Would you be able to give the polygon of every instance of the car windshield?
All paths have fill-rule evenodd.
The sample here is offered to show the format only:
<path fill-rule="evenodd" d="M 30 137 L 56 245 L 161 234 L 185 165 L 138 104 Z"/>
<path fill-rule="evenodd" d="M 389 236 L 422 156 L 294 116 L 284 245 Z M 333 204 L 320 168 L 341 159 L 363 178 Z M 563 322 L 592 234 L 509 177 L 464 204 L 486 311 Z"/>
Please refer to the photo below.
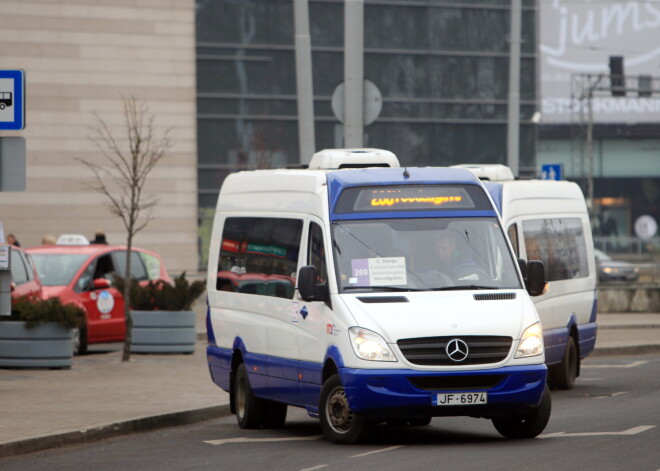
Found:
<path fill-rule="evenodd" d="M 339 292 L 362 291 L 402 291 L 468 289 L 519 289 L 521 285 L 516 266 L 499 223 L 495 218 L 411 218 L 407 219 L 379 219 L 335 222 L 332 227 L 333 246 L 338 282 Z"/>
<path fill-rule="evenodd" d="M 81 266 L 89 256 L 82 254 L 53 254 L 33 253 L 32 257 L 35 263 L 41 281 L 44 286 L 64 286 L 69 284 Z"/>

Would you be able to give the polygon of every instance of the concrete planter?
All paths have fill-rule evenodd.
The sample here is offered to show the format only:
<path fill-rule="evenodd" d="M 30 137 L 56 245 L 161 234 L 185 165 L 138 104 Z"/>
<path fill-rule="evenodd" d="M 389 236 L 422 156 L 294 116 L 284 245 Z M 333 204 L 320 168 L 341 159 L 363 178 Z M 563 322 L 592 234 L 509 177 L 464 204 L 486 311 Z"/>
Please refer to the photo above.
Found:
<path fill-rule="evenodd" d="M 131 311 L 133 324 L 130 351 L 134 353 L 193 353 L 195 349 L 196 337 L 196 315 L 194 311 Z"/>
<path fill-rule="evenodd" d="M 70 368 L 72 364 L 73 349 L 72 340 L 72 330 L 64 328 L 55 323 L 45 323 L 30 329 L 25 327 L 25 322 L 19 321 L 1 321 L 0 326 L 0 367 L 23 368 Z"/>

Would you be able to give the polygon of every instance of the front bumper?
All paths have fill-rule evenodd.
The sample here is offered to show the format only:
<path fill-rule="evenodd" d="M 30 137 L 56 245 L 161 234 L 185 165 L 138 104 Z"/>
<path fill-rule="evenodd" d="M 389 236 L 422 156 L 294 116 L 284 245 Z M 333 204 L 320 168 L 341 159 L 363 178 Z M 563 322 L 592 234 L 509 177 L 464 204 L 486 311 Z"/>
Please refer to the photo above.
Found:
<path fill-rule="evenodd" d="M 546 383 L 547 369 L 544 364 L 497 368 L 487 370 L 456 372 L 439 372 L 402 369 L 392 370 L 355 369 L 347 368 L 340 369 L 339 373 L 352 411 L 362 416 L 373 418 L 380 418 L 446 416 L 469 416 L 490 418 L 522 413 L 539 406 Z M 441 393 L 483 392 L 487 392 L 488 404 L 473 406 L 433 406 L 435 395 Z"/>

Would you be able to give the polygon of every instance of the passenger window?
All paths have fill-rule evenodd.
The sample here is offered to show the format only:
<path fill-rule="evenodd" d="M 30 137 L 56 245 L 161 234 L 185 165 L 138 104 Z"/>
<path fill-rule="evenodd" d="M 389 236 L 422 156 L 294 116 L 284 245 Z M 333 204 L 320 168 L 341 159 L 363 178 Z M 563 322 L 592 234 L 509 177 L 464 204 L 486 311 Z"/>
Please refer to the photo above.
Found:
<path fill-rule="evenodd" d="M 91 262 L 87 267 L 81 275 L 75 285 L 73 289 L 77 292 L 83 292 L 92 289 L 92 283 L 93 279 L 92 275 L 94 274 L 95 264 Z"/>
<path fill-rule="evenodd" d="M 12 249 L 10 250 L 11 264 L 11 274 L 12 280 L 16 285 L 20 285 L 26 283 L 29 279 L 27 273 L 26 267 L 22 259 L 21 254 L 16 250 Z"/>
<path fill-rule="evenodd" d="M 146 269 L 138 252 L 132 251 L 131 254 L 131 278 L 141 281 L 149 280 L 150 279 L 147 273 Z M 122 278 L 126 278 L 126 251 L 116 251 L 114 254 L 116 264 L 117 272 Z"/>
<path fill-rule="evenodd" d="M 219 259 L 216 289 L 220 291 L 228 291 L 292 299 L 295 291 L 297 264 L 303 225 L 301 220 L 284 218 L 244 218 L 238 217 L 226 219 L 224 226 Z"/>
<path fill-rule="evenodd" d="M 158 257 L 144 252 L 137 252 L 145 266 L 149 280 L 155 280 L 160 279 L 161 267 L 161 263 Z"/>
<path fill-rule="evenodd" d="M 116 270 L 112 258 L 110 254 L 105 255 L 101 256 L 96 260 L 93 279 L 106 278 L 104 279 L 112 280 L 112 275 Z"/>
<path fill-rule="evenodd" d="M 328 277 L 327 272 L 327 268 L 323 238 L 323 232 L 321 228 L 317 223 L 310 223 L 308 247 L 307 263 L 316 267 L 317 271 L 318 281 L 321 283 L 327 282 Z"/>
<path fill-rule="evenodd" d="M 541 260 L 545 263 L 546 280 L 551 281 L 588 277 L 588 265 L 586 244 L 581 220 L 577 218 L 554 218 L 523 221 L 523 234 L 527 256 L 527 260 Z"/>
<path fill-rule="evenodd" d="M 519 250 L 518 238 L 517 229 L 517 224 L 514 223 L 509 226 L 507 230 L 507 234 L 511 243 L 513 249 L 516 257 L 520 257 Z"/>

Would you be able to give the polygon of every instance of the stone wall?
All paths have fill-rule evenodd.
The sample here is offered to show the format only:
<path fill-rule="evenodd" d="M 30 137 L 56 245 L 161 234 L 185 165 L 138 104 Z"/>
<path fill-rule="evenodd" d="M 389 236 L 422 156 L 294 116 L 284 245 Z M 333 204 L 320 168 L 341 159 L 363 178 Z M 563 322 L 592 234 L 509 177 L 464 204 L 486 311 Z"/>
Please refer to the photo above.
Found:
<path fill-rule="evenodd" d="M 14 233 L 24 247 L 39 245 L 44 234 L 81 233 L 91 238 L 97 229 L 104 230 L 111 244 L 125 244 L 126 232 L 120 219 L 107 211 L 105 197 L 89 189 L 86 184 L 92 176 L 76 159 L 103 162 L 103 157 L 88 138 L 95 110 L 121 137 L 124 133 L 122 96 L 134 96 L 154 113 L 157 132 L 172 128 L 171 138 L 174 145 L 151 175 L 144 192 L 159 199 L 151 222 L 135 239 L 134 244 L 161 253 L 170 272 L 176 274 L 183 270 L 192 271 L 198 269 L 197 236 L 197 184 L 195 21 L 195 0 L 117 0 L 102 2 L 95 0 L 4 0 L 0 17 L 0 60 L 3 69 L 24 69 L 26 76 L 26 130 L 17 132 L 0 131 L 1 136 L 25 136 L 27 148 L 27 189 L 22 193 L 1 193 L 2 209 L 0 216 L 6 233 Z"/>
<path fill-rule="evenodd" d="M 660 312 L 660 286 L 645 286 L 625 285 L 621 286 L 603 285 L 598 286 L 598 311 L 603 313 L 614 312 Z"/>

